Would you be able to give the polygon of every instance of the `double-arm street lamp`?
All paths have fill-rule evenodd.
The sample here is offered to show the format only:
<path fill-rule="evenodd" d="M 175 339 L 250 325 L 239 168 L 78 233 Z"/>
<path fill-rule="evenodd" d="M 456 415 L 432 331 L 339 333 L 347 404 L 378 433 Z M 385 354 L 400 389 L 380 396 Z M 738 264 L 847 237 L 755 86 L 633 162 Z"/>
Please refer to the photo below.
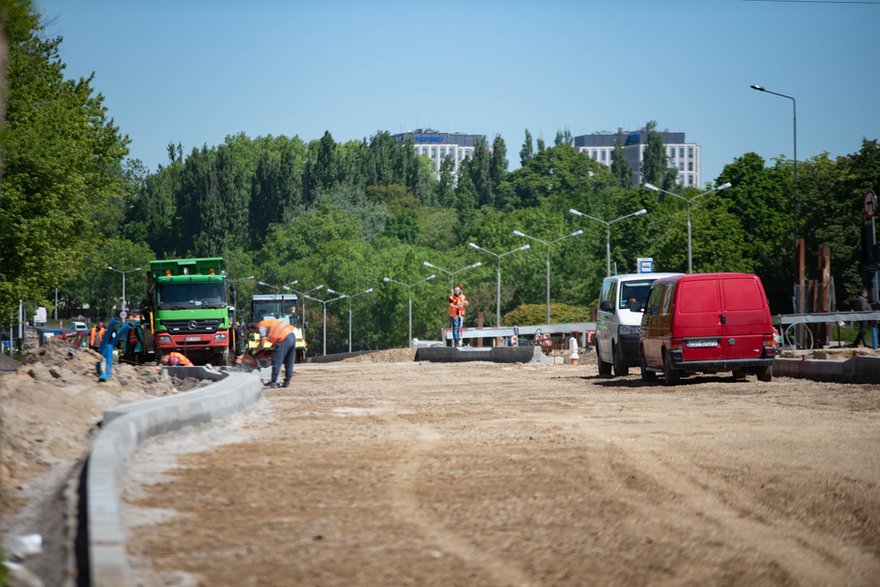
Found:
<path fill-rule="evenodd" d="M 691 212 L 691 203 L 703 196 L 730 188 L 732 184 L 729 182 L 722 184 L 690 198 L 679 195 L 660 188 L 649 183 L 645 183 L 644 187 L 649 190 L 674 197 L 685 201 L 687 205 L 687 243 L 688 273 L 693 273 L 692 260 L 692 235 Z"/>
<path fill-rule="evenodd" d="M 482 266 L 482 262 L 477 262 L 462 268 L 455 271 L 450 271 L 435 265 L 426 261 L 422 263 L 424 266 L 435 269 L 449 275 L 451 280 L 450 294 L 454 289 L 455 275 L 464 271 Z"/>
<path fill-rule="evenodd" d="M 416 285 L 433 279 L 437 276 L 434 273 L 429 276 L 411 284 L 407 284 L 388 277 L 383 278 L 383 283 L 395 283 L 408 289 L 408 346 L 411 347 L 413 338 L 412 335 L 412 290 Z"/>
<path fill-rule="evenodd" d="M 797 127 L 796 104 L 796 99 L 792 96 L 772 91 L 758 84 L 752 84 L 750 87 L 754 90 L 770 94 L 788 99 L 792 101 L 793 113 L 793 168 L 792 193 L 794 220 L 794 239 L 797 240 L 798 236 L 798 214 L 797 179 L 797 165 L 798 161 L 797 154 Z"/>
<path fill-rule="evenodd" d="M 326 356 L 326 305 L 331 302 L 342 299 L 346 296 L 340 296 L 328 299 L 321 299 L 313 297 L 309 295 L 303 295 L 307 298 L 322 304 L 323 308 L 322 319 L 322 326 L 323 330 L 322 337 L 323 346 L 322 355 Z M 327 290 L 334 294 L 329 288 Z"/>
<path fill-rule="evenodd" d="M 337 299 L 348 298 L 349 302 L 349 312 L 348 310 L 349 317 L 348 340 L 348 353 L 352 352 L 352 299 L 373 292 L 373 288 L 369 288 L 360 292 L 350 295 L 339 292 L 329 288 L 327 288 L 327 292 L 338 295 Z"/>
<path fill-rule="evenodd" d="M 122 309 L 120 313 L 120 318 L 124 319 L 127 318 L 126 291 L 126 274 L 129 273 L 141 270 L 141 267 L 137 267 L 132 269 L 126 270 L 121 270 L 114 268 L 111 266 L 107 266 L 107 269 L 122 274 Z"/>
<path fill-rule="evenodd" d="M 285 288 L 301 296 L 302 296 L 302 329 L 303 335 L 305 338 L 306 314 L 306 298 L 309 298 L 309 294 L 323 289 L 324 285 L 322 284 L 306 291 L 299 291 L 295 289 L 285 286 Z"/>
<path fill-rule="evenodd" d="M 590 215 L 582 213 L 575 209 L 570 209 L 569 213 L 575 216 L 584 217 L 601 223 L 606 226 L 606 267 L 607 275 L 610 276 L 611 272 L 610 237 L 611 225 L 624 219 L 637 216 L 641 216 L 647 214 L 647 209 L 642 209 L 615 219 L 611 221 L 606 221 Z"/>
<path fill-rule="evenodd" d="M 504 253 L 498 254 L 481 247 L 472 242 L 468 244 L 470 248 L 481 251 L 487 254 L 494 256 L 497 260 L 497 272 L 496 295 L 496 326 L 501 326 L 500 308 L 501 292 L 501 258 L 518 251 L 522 251 L 530 249 L 531 245 L 527 244 Z"/>
<path fill-rule="evenodd" d="M 546 323 L 550 324 L 550 249 L 552 245 L 568 238 L 582 235 L 585 231 L 579 230 L 563 236 L 551 241 L 545 241 L 526 234 L 518 230 L 514 230 L 513 233 L 516 236 L 527 238 L 543 244 L 546 252 Z"/>

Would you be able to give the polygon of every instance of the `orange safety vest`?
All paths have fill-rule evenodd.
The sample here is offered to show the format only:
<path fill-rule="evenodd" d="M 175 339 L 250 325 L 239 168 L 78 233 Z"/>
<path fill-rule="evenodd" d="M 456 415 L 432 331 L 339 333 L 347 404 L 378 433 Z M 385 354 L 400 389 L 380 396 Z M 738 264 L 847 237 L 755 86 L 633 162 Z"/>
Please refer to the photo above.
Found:
<path fill-rule="evenodd" d="M 170 365 L 183 366 L 193 366 L 193 363 L 184 355 L 180 353 L 176 352 L 172 352 L 168 355 L 170 359 L 169 362 Z"/>
<path fill-rule="evenodd" d="M 281 320 L 275 319 L 268 319 L 260 322 L 258 327 L 267 329 L 266 339 L 276 345 L 283 341 L 289 335 L 294 332 L 294 327 Z"/>
<path fill-rule="evenodd" d="M 459 316 L 463 317 L 465 314 L 465 295 L 462 293 L 457 296 L 453 294 L 448 296 L 449 304 L 449 315 L 451 319 Z"/>
<path fill-rule="evenodd" d="M 96 326 L 91 329 L 91 332 L 89 342 L 89 347 L 97 347 L 100 343 L 105 332 L 105 328 L 98 329 Z"/>

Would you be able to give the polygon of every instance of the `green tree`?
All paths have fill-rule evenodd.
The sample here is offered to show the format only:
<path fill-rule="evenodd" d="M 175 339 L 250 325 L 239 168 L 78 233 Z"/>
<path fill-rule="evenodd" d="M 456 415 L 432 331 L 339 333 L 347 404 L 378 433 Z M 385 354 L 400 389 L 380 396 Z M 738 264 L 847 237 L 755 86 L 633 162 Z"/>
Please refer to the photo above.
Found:
<path fill-rule="evenodd" d="M 525 166 L 529 161 L 532 157 L 534 153 L 533 142 L 532 135 L 527 128 L 525 131 L 525 136 L 523 144 L 519 153 L 520 156 L 521 166 Z"/>
<path fill-rule="evenodd" d="M 508 161 L 506 157 L 506 145 L 504 140 L 500 135 L 496 135 L 493 141 L 493 145 L 490 154 L 489 174 L 490 176 L 491 188 L 493 195 L 493 203 L 497 202 L 497 194 L 499 187 L 507 174 Z"/>
<path fill-rule="evenodd" d="M 43 304 L 46 293 L 75 271 L 84 258 L 91 238 L 98 229 L 96 219 L 101 208 L 118 205 L 118 196 L 123 188 L 122 160 L 126 154 L 128 141 L 108 117 L 102 96 L 92 89 L 92 77 L 71 81 L 63 78 L 64 65 L 59 54 L 60 38 L 45 38 L 37 15 L 27 2 L 8 7 L 3 24 L 9 41 L 8 84 L 6 123 L 2 138 L 4 153 L 3 189 L 0 198 L 0 316 L 12 316 L 20 298 L 30 307 Z"/>
<path fill-rule="evenodd" d="M 618 129 L 618 133 L 615 139 L 615 143 L 611 159 L 611 172 L 615 177 L 622 188 L 629 188 L 633 186 L 632 173 L 632 167 L 625 155 L 623 145 L 622 129 Z"/>
<path fill-rule="evenodd" d="M 642 179 L 643 183 L 650 183 L 664 189 L 670 190 L 674 188 L 677 172 L 668 166 L 667 159 L 662 133 L 656 131 L 657 122 L 649 121 L 646 126 L 647 139 L 641 166 Z"/>

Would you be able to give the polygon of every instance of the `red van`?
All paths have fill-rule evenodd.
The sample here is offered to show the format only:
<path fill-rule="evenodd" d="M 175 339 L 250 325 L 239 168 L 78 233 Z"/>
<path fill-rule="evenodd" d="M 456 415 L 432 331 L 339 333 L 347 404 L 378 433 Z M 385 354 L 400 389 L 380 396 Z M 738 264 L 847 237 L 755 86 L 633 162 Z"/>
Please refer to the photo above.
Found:
<path fill-rule="evenodd" d="M 640 355 L 642 380 L 653 381 L 658 373 L 662 373 L 667 386 L 676 384 L 680 376 L 697 372 L 732 371 L 735 377 L 741 378 L 750 373 L 756 374 L 760 381 L 772 380 L 772 366 L 777 350 L 768 303 L 761 281 L 756 275 L 736 273 L 711 273 L 671 276 L 656 280 L 651 288 L 643 315 L 640 330 Z"/>

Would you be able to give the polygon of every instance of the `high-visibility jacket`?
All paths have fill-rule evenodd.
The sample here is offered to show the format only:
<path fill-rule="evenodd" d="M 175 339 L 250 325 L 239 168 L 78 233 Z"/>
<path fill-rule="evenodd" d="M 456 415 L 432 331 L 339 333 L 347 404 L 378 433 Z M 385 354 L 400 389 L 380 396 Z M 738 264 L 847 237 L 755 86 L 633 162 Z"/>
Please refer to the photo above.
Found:
<path fill-rule="evenodd" d="M 89 346 L 93 348 L 97 348 L 100 344 L 103 337 L 107 329 L 103 328 L 98 329 L 95 325 L 91 330 L 89 341 Z"/>
<path fill-rule="evenodd" d="M 265 338 L 273 344 L 277 345 L 294 332 L 294 327 L 284 321 L 276 319 L 269 319 L 260 321 L 259 326 L 262 334 L 264 327 L 266 330 Z"/>
<path fill-rule="evenodd" d="M 184 355 L 178 352 L 172 352 L 168 354 L 169 358 L 169 364 L 173 366 L 193 366 L 193 363 Z"/>
<path fill-rule="evenodd" d="M 449 304 L 449 314 L 450 318 L 461 317 L 465 316 L 465 310 L 466 306 L 465 301 L 466 300 L 465 296 L 462 292 L 458 297 L 454 294 L 448 296 Z"/>

